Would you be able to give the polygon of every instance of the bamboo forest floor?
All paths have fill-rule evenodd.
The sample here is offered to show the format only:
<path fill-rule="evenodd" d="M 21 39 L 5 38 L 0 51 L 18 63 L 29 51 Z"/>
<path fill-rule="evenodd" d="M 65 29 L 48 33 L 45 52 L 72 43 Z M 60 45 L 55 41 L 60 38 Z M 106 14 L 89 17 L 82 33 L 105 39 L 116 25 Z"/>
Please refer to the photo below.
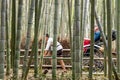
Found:
<path fill-rule="evenodd" d="M 67 69 L 67 70 L 68 71 L 63 73 L 62 69 L 57 69 L 57 74 L 56 72 L 57 76 L 56 74 L 57 80 L 72 80 L 72 70 L 71 69 Z M 43 75 L 42 79 L 34 78 L 34 71 L 32 67 L 29 71 L 29 73 L 27 79 L 28 80 L 52 80 L 52 69 L 48 69 L 48 73 L 45 75 Z M 102 72 L 93 72 L 93 80 L 108 80 L 108 79 L 104 77 L 104 73 Z M 88 72 L 83 72 L 82 76 L 82 80 L 89 80 L 88 77 Z M 8 77 L 7 76 L 5 80 L 12 80 L 12 74 Z M 20 68 L 19 71 L 19 76 L 20 78 L 18 79 L 21 79 L 22 70 Z M 112 77 L 114 78 L 114 76 Z M 112 79 L 114 80 L 116 79 Z"/>

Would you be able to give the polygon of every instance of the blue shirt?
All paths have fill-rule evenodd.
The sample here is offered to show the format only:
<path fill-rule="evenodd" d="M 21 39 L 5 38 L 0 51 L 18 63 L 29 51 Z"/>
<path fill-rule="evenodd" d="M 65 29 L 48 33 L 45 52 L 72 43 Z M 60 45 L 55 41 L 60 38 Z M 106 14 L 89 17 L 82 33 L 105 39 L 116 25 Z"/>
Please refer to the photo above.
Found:
<path fill-rule="evenodd" d="M 94 33 L 94 40 L 95 42 L 99 40 L 100 38 L 100 31 L 98 31 Z"/>

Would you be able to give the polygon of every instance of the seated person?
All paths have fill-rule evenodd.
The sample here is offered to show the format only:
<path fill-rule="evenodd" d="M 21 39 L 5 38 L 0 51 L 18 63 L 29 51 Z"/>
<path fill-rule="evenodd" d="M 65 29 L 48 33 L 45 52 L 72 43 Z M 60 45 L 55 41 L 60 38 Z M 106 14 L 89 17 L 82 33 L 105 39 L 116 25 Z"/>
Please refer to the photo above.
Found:
<path fill-rule="evenodd" d="M 94 29 L 94 40 L 95 42 L 100 40 L 100 32 L 98 26 L 95 26 Z M 87 38 L 84 38 L 84 45 L 83 43 L 84 47 L 91 44 L 90 43 L 91 40 Z M 102 47 L 98 48 L 102 51 L 103 51 L 103 48 Z M 85 51 L 86 51 L 85 47 L 84 50 Z"/>
<path fill-rule="evenodd" d="M 100 40 L 100 32 L 98 27 L 96 26 L 95 25 L 94 32 L 94 40 L 95 42 L 99 40 Z"/>
<path fill-rule="evenodd" d="M 94 39 L 95 43 L 96 41 L 100 40 L 100 32 L 98 27 L 96 26 L 95 25 L 94 32 Z M 86 45 L 90 44 L 90 39 L 88 38 L 84 38 L 84 45 Z"/>

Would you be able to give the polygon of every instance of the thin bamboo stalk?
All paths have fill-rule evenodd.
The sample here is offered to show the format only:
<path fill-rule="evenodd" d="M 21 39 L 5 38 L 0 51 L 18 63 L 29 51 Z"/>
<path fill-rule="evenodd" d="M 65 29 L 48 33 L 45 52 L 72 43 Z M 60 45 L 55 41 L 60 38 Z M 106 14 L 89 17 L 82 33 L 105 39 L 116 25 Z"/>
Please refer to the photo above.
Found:
<path fill-rule="evenodd" d="M 106 0 L 103 0 L 103 28 L 105 34 L 106 32 Z M 107 74 L 107 49 L 104 49 L 104 75 L 106 78 Z"/>
<path fill-rule="evenodd" d="M 20 80 L 26 80 L 27 76 L 27 71 L 28 73 L 27 68 L 27 59 L 29 51 L 29 47 L 31 36 L 31 29 L 33 22 L 32 23 L 33 17 L 35 6 L 35 1 L 33 0 L 31 0 L 30 4 L 31 3 L 29 10 L 29 12 L 28 17 L 29 15 L 28 20 L 28 24 L 27 33 L 27 37 L 25 45 L 25 54 L 24 59 L 23 66 L 22 79 Z"/>
<path fill-rule="evenodd" d="M 75 36 L 75 31 L 76 33 L 75 29 L 77 28 L 74 27 L 75 23 L 73 21 L 73 28 L 72 33 L 73 31 L 72 37 L 73 35 L 72 40 L 72 80 L 75 80 L 75 43 L 76 45 Z M 72 16 L 75 15 L 74 10 L 74 8 L 72 8 L 72 12 L 73 10 L 72 15 Z M 72 7 L 74 6 L 74 2 L 76 1 L 71 0 L 74 1 L 70 4 L 73 4 Z"/>
<path fill-rule="evenodd" d="M 20 53 L 20 49 L 21 35 L 22 21 L 22 13 L 23 7 L 22 9 L 23 5 L 23 0 L 19 0 L 19 1 L 18 5 L 19 3 L 18 7 L 18 17 L 17 24 L 18 22 L 17 27 L 17 32 L 15 44 L 16 44 L 15 51 L 15 55 L 13 56 L 15 56 L 14 61 L 14 65 L 13 69 L 14 67 L 13 72 L 14 73 L 13 76 L 14 80 L 15 80 L 19 79 L 19 75 L 18 72 L 19 74 L 18 70 L 19 72 L 18 68 L 19 70 L 19 65 Z"/>
<path fill-rule="evenodd" d="M 79 38 L 80 34 L 80 0 L 75 0 L 74 2 L 75 4 L 74 3 L 75 11 L 74 17 L 75 17 L 74 21 L 75 27 L 74 25 L 75 29 L 75 34 L 74 32 L 75 38 L 75 42 L 76 42 L 74 50 L 75 50 L 74 56 L 75 60 L 74 59 L 75 63 L 75 74 L 74 72 L 75 76 L 75 80 L 79 80 L 80 79 L 81 80 L 81 76 L 80 78 L 81 72 L 80 74 L 81 70 L 80 71 L 82 63 L 81 65 L 80 63 L 80 57 L 81 59 L 80 55 L 81 57 L 80 52 L 80 36 Z"/>
<path fill-rule="evenodd" d="M 116 5 L 117 5 L 116 9 L 117 7 L 116 15 L 117 25 L 116 23 L 117 27 L 117 44 L 116 42 L 117 46 L 117 55 L 118 53 L 117 60 L 117 72 L 120 73 L 120 30 L 119 32 L 120 28 L 120 7 L 119 3 L 120 5 L 120 0 L 116 0 Z"/>
<path fill-rule="evenodd" d="M 34 70 L 34 77 L 37 78 L 38 76 L 38 32 L 39 28 L 38 30 L 39 26 L 39 16 L 38 11 L 39 7 L 38 9 L 39 4 L 39 0 L 36 0 L 35 3 L 35 18 L 34 22 L 35 20 L 34 29 L 34 41 L 33 42 L 34 46 L 34 50 L 32 54 L 34 54 L 34 67 L 35 65 Z"/>
<path fill-rule="evenodd" d="M 108 52 L 107 50 L 108 56 L 108 79 L 111 80 L 112 80 L 112 58 L 111 60 L 112 54 L 111 56 L 112 52 L 111 50 L 112 50 L 111 44 L 112 43 L 111 40 L 112 42 L 111 34 L 111 28 L 112 28 L 111 24 L 112 26 L 111 22 L 112 24 L 111 20 L 112 22 L 111 17 L 111 0 L 107 0 L 107 24 L 108 38 Z"/>
<path fill-rule="evenodd" d="M 83 51 L 83 47 L 84 33 L 86 25 L 84 24 L 86 24 L 87 16 L 87 6 L 88 0 L 82 0 L 81 3 L 81 32 L 80 30 L 81 33 L 80 34 L 81 38 L 80 36 L 81 40 L 80 38 L 81 42 L 80 40 L 81 50 L 81 58 L 80 59 L 81 63 L 79 64 L 82 64 L 83 58 L 83 53 L 82 49 Z M 82 69 L 81 72 L 82 74 Z M 82 67 L 81 66 L 81 68 L 82 68 Z M 81 74 L 81 76 L 82 76 L 82 75 Z"/>
<path fill-rule="evenodd" d="M 10 62 L 10 40 L 9 33 L 10 29 L 9 31 L 10 27 L 9 29 L 10 19 L 9 15 L 10 13 L 9 12 L 10 8 L 10 4 L 11 2 L 7 0 L 6 1 L 7 5 L 6 6 L 6 52 L 7 58 L 6 56 L 7 62 L 6 75 L 9 75 L 10 73 L 10 65 L 11 67 Z"/>
<path fill-rule="evenodd" d="M 93 66 L 93 62 L 94 48 L 94 44 L 93 46 L 94 42 L 94 19 L 95 13 L 92 12 L 95 12 L 95 0 L 91 0 L 91 39 L 90 46 L 91 44 L 90 51 L 90 61 L 89 74 L 89 80 L 92 80 L 92 76 Z"/>
<path fill-rule="evenodd" d="M 1 34 L 0 39 L 0 47 L 1 45 L 0 52 L 0 79 L 3 80 L 4 80 L 4 58 L 5 50 L 4 52 L 5 48 L 5 35 L 6 21 L 6 0 L 2 0 L 1 5 L 1 25 L 0 30 Z"/>
<path fill-rule="evenodd" d="M 15 50 L 15 46 L 16 32 L 16 0 L 12 0 L 12 18 L 11 22 L 12 20 L 11 24 L 12 28 L 11 26 L 11 66 L 13 69 L 14 61 Z"/>
<path fill-rule="evenodd" d="M 80 24 L 80 35 L 81 37 L 80 37 L 80 45 L 82 45 L 80 46 L 80 64 L 82 64 L 83 52 L 82 50 L 83 50 L 83 39 L 84 39 L 84 27 L 86 27 L 84 26 L 85 24 L 84 22 L 85 22 L 84 19 L 86 15 L 85 14 L 84 11 L 87 10 L 83 8 L 85 5 L 84 5 L 84 1 L 83 0 L 81 0 L 81 24 Z M 82 65 L 80 65 L 80 67 L 81 69 L 80 69 L 80 77 L 82 77 Z M 84 16 L 85 15 L 85 16 Z M 82 79 L 82 78 L 81 78 Z"/>
<path fill-rule="evenodd" d="M 35 61 L 35 65 L 34 63 L 35 66 L 35 69 L 34 74 L 35 72 L 34 76 L 37 77 L 38 77 L 38 33 L 40 26 L 39 28 L 40 25 L 39 23 L 40 19 L 41 14 L 40 16 L 41 12 L 42 4 L 42 0 L 39 0 L 35 2 L 35 6 L 36 4 L 35 9 L 35 39 L 34 37 L 35 47 L 34 45 L 35 49 L 34 53 L 35 55 L 35 59 L 34 57 Z"/>
<path fill-rule="evenodd" d="M 53 47 L 52 60 L 52 79 L 54 80 L 58 79 L 56 77 L 56 71 L 57 59 L 56 60 L 57 54 L 56 55 L 57 52 L 57 47 L 56 49 L 57 45 L 56 47 L 57 43 L 57 28 L 59 25 L 58 24 L 59 18 L 58 20 L 59 16 L 59 12 L 58 14 L 59 10 L 59 0 L 55 0 L 55 5 L 54 3 L 55 7 L 54 19 L 54 23 L 53 34 Z"/>

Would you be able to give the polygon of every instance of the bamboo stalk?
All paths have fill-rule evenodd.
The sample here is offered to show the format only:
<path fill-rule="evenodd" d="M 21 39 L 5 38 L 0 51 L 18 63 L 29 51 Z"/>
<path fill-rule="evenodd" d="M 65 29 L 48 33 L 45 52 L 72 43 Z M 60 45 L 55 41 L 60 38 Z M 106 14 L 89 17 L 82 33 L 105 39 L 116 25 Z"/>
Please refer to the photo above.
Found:
<path fill-rule="evenodd" d="M 116 21 L 117 25 L 116 23 L 117 27 L 117 44 L 116 42 L 117 48 L 117 54 L 118 52 L 117 61 L 117 72 L 120 73 L 120 31 L 118 30 L 120 30 L 119 26 L 120 28 L 120 7 L 119 3 L 120 5 L 120 0 L 116 0 L 116 7 L 117 5 L 116 9 L 117 7 L 116 14 L 116 19 L 117 23 Z"/>
<path fill-rule="evenodd" d="M 90 50 L 90 61 L 89 74 L 89 80 L 92 80 L 92 76 L 93 66 L 93 60 L 94 48 L 94 44 L 93 46 L 94 42 L 94 19 L 95 13 L 92 13 L 93 12 L 95 12 L 95 0 L 91 0 L 91 41 L 90 44 L 91 45 Z"/>
<path fill-rule="evenodd" d="M 5 35 L 6 21 L 6 0 L 2 0 L 1 5 L 1 22 L 0 33 L 1 31 L 0 40 L 0 47 L 1 45 L 0 52 L 0 79 L 3 80 L 4 80 L 4 58 L 5 50 L 4 52 L 5 48 Z"/>
<path fill-rule="evenodd" d="M 34 47 L 32 55 L 33 53 L 34 55 L 34 62 L 35 60 L 34 65 L 35 65 L 34 70 L 34 77 L 37 78 L 38 76 L 38 36 L 39 24 L 39 20 L 40 16 L 39 15 L 41 14 L 38 14 L 39 6 L 38 8 L 39 4 L 39 0 L 36 0 L 35 3 L 35 18 L 34 31 L 34 42 L 33 40 Z"/>
<path fill-rule="evenodd" d="M 111 20 L 112 22 L 111 17 L 111 0 L 107 0 L 107 24 L 108 38 L 108 52 L 107 50 L 108 54 L 108 79 L 111 80 L 112 80 L 112 63 L 111 56 L 112 58 L 111 52 L 112 54 L 111 48 L 112 50 L 111 43 L 112 40 L 111 35 L 111 27 L 112 29 L 111 24 Z"/>
<path fill-rule="evenodd" d="M 74 64 L 75 66 L 74 66 L 74 71 L 75 73 L 72 73 L 75 74 L 75 77 L 74 80 L 79 80 L 79 79 L 81 80 L 81 77 L 80 77 L 81 73 L 80 72 L 81 72 L 81 66 L 82 64 L 80 64 L 80 58 L 82 58 L 80 57 L 81 55 L 80 55 L 80 37 L 79 36 L 80 36 L 80 9 L 79 8 L 80 8 L 80 0 L 76 0 L 74 1 L 74 7 L 75 7 L 75 14 L 74 14 L 75 19 L 74 19 L 74 23 L 75 24 L 74 27 L 75 27 L 75 32 L 73 33 L 75 37 L 74 37 L 75 39 L 73 39 L 73 42 L 75 41 L 75 45 L 73 45 L 74 46 L 74 50 L 75 52 L 73 53 L 74 54 Z M 74 43 L 73 44 L 74 44 Z"/>
<path fill-rule="evenodd" d="M 106 0 L 103 0 L 103 28 L 105 34 L 106 32 Z M 104 75 L 106 78 L 107 74 L 107 49 L 104 49 Z"/>
<path fill-rule="evenodd" d="M 9 31 L 10 27 L 9 29 L 10 19 L 9 15 L 10 13 L 9 12 L 10 8 L 10 4 L 11 2 L 7 0 L 6 1 L 7 5 L 6 6 L 6 53 L 7 57 L 5 58 L 7 58 L 7 62 L 6 75 L 9 75 L 10 73 L 10 65 L 11 67 L 10 62 L 10 40 L 9 33 L 10 29 Z"/>
<path fill-rule="evenodd" d="M 13 69 L 14 61 L 15 50 L 15 46 L 16 32 L 16 0 L 12 0 L 12 15 L 11 26 L 12 24 L 11 31 L 11 66 Z"/>
<path fill-rule="evenodd" d="M 54 22 L 53 35 L 53 47 L 52 60 L 52 79 L 54 80 L 58 79 L 56 77 L 56 71 L 57 59 L 56 60 L 57 54 L 56 55 L 57 51 L 57 45 L 56 47 L 57 43 L 57 32 L 58 22 L 59 12 L 58 14 L 59 10 L 59 0 L 55 0 L 55 5 L 54 3 L 55 7 L 54 18 Z"/>
<path fill-rule="evenodd" d="M 22 21 L 22 13 L 23 7 L 22 9 L 23 4 L 23 0 L 19 0 L 18 7 L 18 17 L 17 24 L 18 22 L 17 27 L 17 32 L 15 44 L 16 44 L 15 50 L 14 61 L 13 74 L 14 72 L 13 76 L 14 80 L 19 79 L 19 73 L 18 75 L 19 71 L 18 73 L 19 69 L 19 65 L 20 53 L 20 49 L 21 35 Z"/>
<path fill-rule="evenodd" d="M 38 0 L 38 4 L 37 1 L 36 1 L 35 5 L 36 3 L 35 14 L 35 39 L 36 37 L 35 42 L 35 47 L 34 45 L 35 49 L 35 63 L 36 61 L 35 66 L 36 66 L 35 71 L 35 75 L 33 76 L 37 77 L 38 75 L 38 32 L 40 27 L 40 23 L 38 22 L 40 22 L 41 12 L 42 4 L 42 0 Z"/>
<path fill-rule="evenodd" d="M 31 36 L 31 29 L 33 22 L 32 24 L 33 17 L 35 6 L 35 1 L 33 0 L 31 0 L 30 4 L 31 3 L 29 10 L 29 12 L 28 17 L 29 15 L 28 20 L 28 24 L 27 33 L 27 37 L 25 45 L 25 53 L 23 65 L 22 78 L 21 80 L 26 80 L 27 76 L 27 71 L 28 73 L 27 66 L 27 59 L 29 51 L 29 47 Z"/>
<path fill-rule="evenodd" d="M 82 0 L 81 3 L 81 29 L 80 33 L 81 31 L 80 37 L 81 35 L 80 39 L 81 37 L 80 41 L 81 39 L 80 43 L 81 47 L 81 60 L 80 58 L 81 63 L 79 64 L 82 64 L 83 60 L 83 53 L 82 49 L 83 51 L 83 47 L 84 33 L 86 25 L 87 15 L 87 6 L 88 0 Z M 81 72 L 82 74 L 82 69 Z M 82 75 L 81 74 L 81 76 L 82 76 Z"/>

